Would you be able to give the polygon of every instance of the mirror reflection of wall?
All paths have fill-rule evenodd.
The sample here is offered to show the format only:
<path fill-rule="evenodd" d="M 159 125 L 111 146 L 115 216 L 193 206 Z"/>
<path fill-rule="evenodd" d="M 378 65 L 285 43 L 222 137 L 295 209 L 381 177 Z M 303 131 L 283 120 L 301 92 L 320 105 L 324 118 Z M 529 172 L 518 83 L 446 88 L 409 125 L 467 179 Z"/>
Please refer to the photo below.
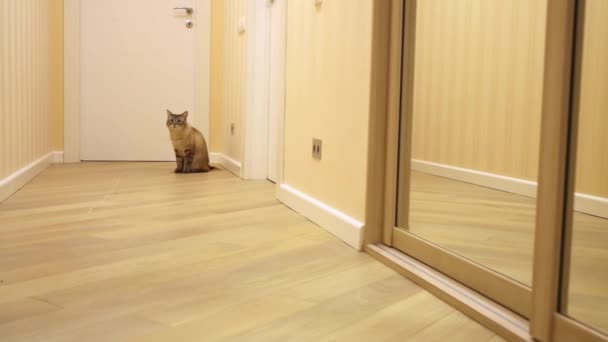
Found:
<path fill-rule="evenodd" d="M 417 2 L 412 133 L 411 170 L 401 170 L 400 178 L 410 177 L 409 215 L 397 215 L 397 225 L 422 238 L 527 285 L 531 285 L 536 203 L 535 199 L 539 152 L 544 52 L 546 1 L 511 0 L 505 1 L 472 0 L 462 1 L 425 0 Z M 400 193 L 398 213 L 407 211 L 407 199 Z"/>
<path fill-rule="evenodd" d="M 570 247 L 570 264 L 566 266 L 564 282 L 567 286 L 564 294 L 562 311 L 574 318 L 608 334 L 608 0 L 585 0 L 582 40 L 581 67 L 579 96 L 578 129 L 574 212 L 568 243 Z"/>

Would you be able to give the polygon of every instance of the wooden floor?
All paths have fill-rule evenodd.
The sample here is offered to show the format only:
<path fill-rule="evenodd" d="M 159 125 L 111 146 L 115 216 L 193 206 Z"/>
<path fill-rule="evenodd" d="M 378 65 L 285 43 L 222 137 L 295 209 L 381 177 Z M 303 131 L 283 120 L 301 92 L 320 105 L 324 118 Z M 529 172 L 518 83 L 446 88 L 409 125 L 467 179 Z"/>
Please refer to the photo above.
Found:
<path fill-rule="evenodd" d="M 414 234 L 453 251 L 467 258 L 508 276 L 530 287 L 532 280 L 532 270 L 536 204 L 535 199 L 420 172 L 412 171 L 411 188 L 410 231 Z M 608 220 L 576 212 L 573 221 L 573 234 L 569 289 L 568 314 L 573 317 L 608 333 Z"/>
<path fill-rule="evenodd" d="M 365 254 L 358 253 L 276 201 L 272 184 L 262 181 L 242 181 L 225 171 L 191 175 L 175 175 L 168 163 L 85 163 L 77 165 L 53 166 L 0 206 L 0 337 L 1 341 L 287 341 L 501 341 L 498 337 Z"/>

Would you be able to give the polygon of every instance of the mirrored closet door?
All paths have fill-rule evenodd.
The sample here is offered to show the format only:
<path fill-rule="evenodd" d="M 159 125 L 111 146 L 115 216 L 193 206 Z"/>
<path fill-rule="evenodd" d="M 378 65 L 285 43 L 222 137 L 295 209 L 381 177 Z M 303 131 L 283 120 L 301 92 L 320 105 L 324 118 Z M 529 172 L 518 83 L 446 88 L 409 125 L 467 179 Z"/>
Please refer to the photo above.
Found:
<path fill-rule="evenodd" d="M 392 237 L 393 246 L 502 304 L 525 317 L 530 316 L 532 271 L 536 217 L 536 195 L 542 107 L 546 1 L 506 0 L 498 1 L 476 0 L 447 1 L 443 0 L 410 1 L 406 7 L 404 41 L 403 79 L 411 85 L 403 88 L 398 160 L 398 187 L 396 198 L 395 226 Z"/>
<path fill-rule="evenodd" d="M 386 137 L 386 158 L 383 226 L 367 247 L 397 269 L 473 313 L 482 323 L 509 338 L 545 341 L 608 342 L 608 0 L 402 0 L 403 14 L 391 30 L 390 72 Z"/>
<path fill-rule="evenodd" d="M 569 217 L 564 242 L 563 275 L 561 296 L 561 313 L 584 325 L 604 334 L 608 334 L 608 0 L 587 0 L 579 2 L 580 20 L 579 45 L 576 95 L 577 99 L 574 116 L 575 126 L 575 135 L 571 160 L 573 188 L 571 196 L 573 203 L 570 207 Z"/>

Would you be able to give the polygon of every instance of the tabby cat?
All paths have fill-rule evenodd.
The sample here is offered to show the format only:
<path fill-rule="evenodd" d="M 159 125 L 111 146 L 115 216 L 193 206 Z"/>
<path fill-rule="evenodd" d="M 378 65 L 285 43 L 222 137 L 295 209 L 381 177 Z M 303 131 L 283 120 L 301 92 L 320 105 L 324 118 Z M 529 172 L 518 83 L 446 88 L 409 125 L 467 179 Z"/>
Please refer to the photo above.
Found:
<path fill-rule="evenodd" d="M 206 142 L 201 132 L 187 123 L 188 111 L 181 114 L 174 114 L 167 109 L 167 120 L 166 124 L 169 130 L 171 141 L 175 151 L 177 167 L 174 173 L 192 173 L 207 172 L 214 168 L 209 165 L 209 156 Z"/>

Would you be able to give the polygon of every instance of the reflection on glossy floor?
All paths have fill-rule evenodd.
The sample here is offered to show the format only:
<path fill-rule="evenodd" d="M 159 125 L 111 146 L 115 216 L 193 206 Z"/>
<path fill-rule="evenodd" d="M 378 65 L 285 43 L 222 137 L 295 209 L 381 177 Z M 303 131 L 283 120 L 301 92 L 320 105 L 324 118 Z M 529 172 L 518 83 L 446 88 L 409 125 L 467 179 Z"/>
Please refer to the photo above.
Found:
<path fill-rule="evenodd" d="M 536 204 L 534 199 L 518 195 L 432 175 L 412 170 L 411 189 L 410 231 L 421 237 L 451 250 L 465 257 L 530 286 L 532 275 L 533 248 Z M 574 219 L 574 228 L 569 306 L 569 315 L 608 332 L 608 220 L 576 212 Z"/>
<path fill-rule="evenodd" d="M 410 230 L 417 235 L 456 252 L 470 259 L 528 285 L 531 285 L 535 216 L 535 200 L 531 198 L 415 171 L 412 171 L 411 190 Z"/>
<path fill-rule="evenodd" d="M 365 254 L 358 253 L 274 200 L 274 186 L 264 181 L 245 182 L 224 171 L 193 175 L 174 175 L 171 163 L 85 163 L 51 167 L 0 207 L 0 340 L 5 341 L 175 341 L 254 340 L 351 341 L 355 340 L 432 341 L 500 341 L 495 335 Z"/>
<path fill-rule="evenodd" d="M 568 307 L 567 311 L 568 315 L 607 333 L 608 333 L 608 220 L 584 214 L 575 213 L 573 226 L 572 249 L 570 272 Z"/>

